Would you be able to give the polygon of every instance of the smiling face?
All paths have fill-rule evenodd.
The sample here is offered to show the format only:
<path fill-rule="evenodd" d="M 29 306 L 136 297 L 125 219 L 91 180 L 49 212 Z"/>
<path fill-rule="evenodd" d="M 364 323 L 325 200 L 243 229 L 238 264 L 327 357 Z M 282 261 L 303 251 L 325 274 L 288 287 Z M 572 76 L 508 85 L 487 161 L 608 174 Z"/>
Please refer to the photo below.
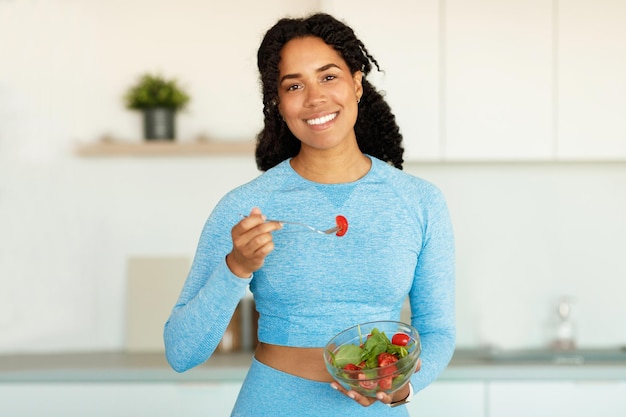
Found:
<path fill-rule="evenodd" d="M 353 74 L 339 53 L 316 36 L 291 39 L 282 49 L 279 67 L 279 81 L 278 85 L 279 111 L 293 134 L 302 142 L 302 148 L 310 148 L 320 150 L 339 149 L 343 146 L 352 146 L 356 144 L 354 129 L 358 112 L 358 100 L 362 94 L 362 74 L 359 70 Z"/>

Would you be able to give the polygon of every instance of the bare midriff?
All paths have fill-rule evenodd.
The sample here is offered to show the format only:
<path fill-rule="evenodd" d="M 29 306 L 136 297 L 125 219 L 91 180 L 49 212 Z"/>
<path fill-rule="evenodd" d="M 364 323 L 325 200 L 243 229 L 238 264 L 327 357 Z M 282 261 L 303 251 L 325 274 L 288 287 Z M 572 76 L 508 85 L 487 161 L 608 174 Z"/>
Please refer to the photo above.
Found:
<path fill-rule="evenodd" d="M 257 346 L 255 353 L 255 358 L 260 362 L 277 370 L 306 379 L 323 382 L 332 382 L 333 380 L 326 368 L 323 357 L 324 348 L 309 348 L 282 346 L 260 342 Z"/>

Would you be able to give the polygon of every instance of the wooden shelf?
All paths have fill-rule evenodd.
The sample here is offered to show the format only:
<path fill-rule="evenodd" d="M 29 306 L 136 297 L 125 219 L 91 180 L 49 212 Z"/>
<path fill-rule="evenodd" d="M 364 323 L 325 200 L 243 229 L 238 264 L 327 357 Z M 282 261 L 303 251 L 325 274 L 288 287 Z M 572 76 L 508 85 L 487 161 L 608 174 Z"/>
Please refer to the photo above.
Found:
<path fill-rule="evenodd" d="M 149 141 L 137 143 L 125 142 L 105 141 L 101 142 L 86 144 L 82 144 L 77 147 L 76 152 L 79 156 L 88 157 L 144 156 L 199 156 L 222 155 L 254 155 L 255 143 L 252 141 L 247 141 L 229 142 L 225 141 L 188 142 L 166 141 Z"/>

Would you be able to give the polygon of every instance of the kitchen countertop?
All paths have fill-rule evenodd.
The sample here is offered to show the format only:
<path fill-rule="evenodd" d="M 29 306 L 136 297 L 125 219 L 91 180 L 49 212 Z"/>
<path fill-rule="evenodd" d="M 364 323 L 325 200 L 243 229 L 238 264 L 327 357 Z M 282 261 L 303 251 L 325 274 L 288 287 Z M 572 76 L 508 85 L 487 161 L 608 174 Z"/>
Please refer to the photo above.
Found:
<path fill-rule="evenodd" d="M 582 349 L 571 351 L 555 351 L 548 349 L 532 349 L 510 350 L 486 349 L 457 349 L 449 366 L 443 373 L 439 380 L 467 381 L 472 380 L 555 380 L 626 381 L 626 350 L 620 347 L 611 349 Z"/>
<path fill-rule="evenodd" d="M 81 353 L 0 355 L 0 384 L 13 383 L 74 383 L 78 382 L 173 383 L 196 383 L 241 382 L 245 376 L 251 361 L 252 352 L 214 354 L 206 363 L 181 374 L 172 370 L 161 353 L 94 352 Z M 502 351 L 486 349 L 457 349 L 451 363 L 437 381 L 542 380 L 565 380 L 626 381 L 626 349 L 612 349 L 580 350 L 569 352 L 556 352 L 540 349 L 534 350 Z"/>

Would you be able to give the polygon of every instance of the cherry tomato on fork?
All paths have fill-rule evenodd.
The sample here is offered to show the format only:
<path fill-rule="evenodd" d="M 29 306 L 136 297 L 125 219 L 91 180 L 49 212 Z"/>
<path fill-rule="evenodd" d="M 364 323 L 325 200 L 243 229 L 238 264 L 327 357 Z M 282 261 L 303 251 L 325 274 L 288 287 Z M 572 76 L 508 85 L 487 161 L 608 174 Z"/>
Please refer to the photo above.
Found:
<path fill-rule="evenodd" d="M 348 223 L 347 219 L 343 216 L 342 215 L 338 215 L 337 217 L 336 215 L 336 224 L 339 229 L 336 233 L 337 236 L 343 236 L 347 233 L 348 227 Z"/>

